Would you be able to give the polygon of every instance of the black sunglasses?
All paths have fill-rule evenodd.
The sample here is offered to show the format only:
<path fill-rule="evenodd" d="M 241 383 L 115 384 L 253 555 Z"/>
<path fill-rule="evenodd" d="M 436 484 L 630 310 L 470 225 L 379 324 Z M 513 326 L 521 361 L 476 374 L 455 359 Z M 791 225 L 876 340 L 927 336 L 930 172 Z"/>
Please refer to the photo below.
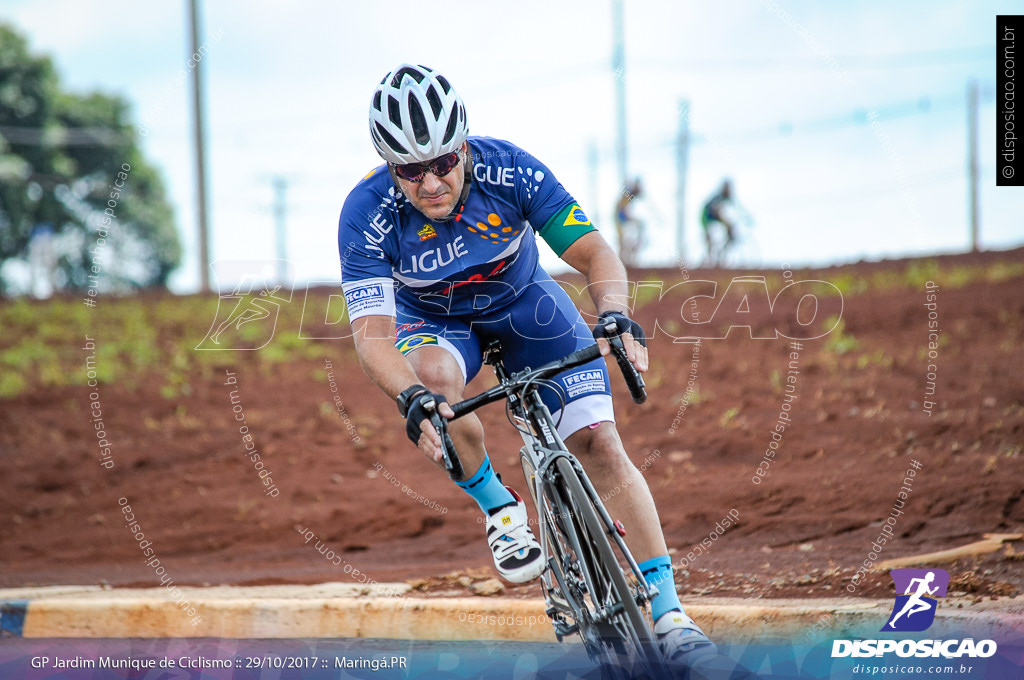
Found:
<path fill-rule="evenodd" d="M 439 177 L 443 177 L 449 174 L 457 165 L 460 159 L 460 151 L 455 151 L 424 163 L 412 163 L 400 165 L 392 165 L 397 176 L 405 181 L 414 182 L 422 181 L 428 171 Z"/>

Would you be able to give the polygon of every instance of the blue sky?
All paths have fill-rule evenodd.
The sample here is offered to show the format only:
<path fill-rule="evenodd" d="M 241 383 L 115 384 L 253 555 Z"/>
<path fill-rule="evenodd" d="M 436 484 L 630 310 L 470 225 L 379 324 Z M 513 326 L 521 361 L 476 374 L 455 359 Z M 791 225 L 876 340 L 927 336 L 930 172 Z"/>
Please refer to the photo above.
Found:
<path fill-rule="evenodd" d="M 980 85 L 981 247 L 1005 248 L 1024 243 L 1024 189 L 995 187 L 995 16 L 1021 10 L 1016 2 L 880 2 L 828 3 L 782 0 L 709 3 L 652 1 L 625 2 L 626 80 L 631 173 L 643 176 L 649 199 L 638 210 L 649 222 L 645 262 L 669 264 L 675 260 L 676 199 L 675 140 L 682 100 L 688 100 L 692 134 L 685 211 L 687 264 L 700 261 L 699 207 L 726 175 L 733 179 L 738 198 L 754 218 L 743 254 L 766 265 L 819 264 L 962 250 L 968 246 L 966 88 L 971 77 Z M 201 40 L 211 43 L 203 62 L 207 85 L 212 243 L 214 259 L 271 259 L 275 255 L 272 177 L 288 178 L 288 254 L 298 281 L 338 279 L 335 223 L 348 190 L 379 161 L 368 139 L 366 112 L 372 88 L 389 69 L 405 60 L 429 65 L 446 73 L 466 102 L 472 133 L 506 138 L 529 150 L 549 166 L 610 240 L 617 189 L 610 2 L 445 3 L 427 10 L 422 3 L 286 3 L 222 1 L 204 3 Z M 1 16 L 27 34 L 33 52 L 51 54 L 65 87 L 82 92 L 95 89 L 126 96 L 149 129 L 141 145 L 166 178 L 186 251 L 184 265 L 172 278 L 173 290 L 193 291 L 199 279 L 188 85 L 175 79 L 188 60 L 185 1 L 141 4 L 126 1 L 8 0 Z M 586 162 L 591 144 L 599 151 L 596 174 Z"/>

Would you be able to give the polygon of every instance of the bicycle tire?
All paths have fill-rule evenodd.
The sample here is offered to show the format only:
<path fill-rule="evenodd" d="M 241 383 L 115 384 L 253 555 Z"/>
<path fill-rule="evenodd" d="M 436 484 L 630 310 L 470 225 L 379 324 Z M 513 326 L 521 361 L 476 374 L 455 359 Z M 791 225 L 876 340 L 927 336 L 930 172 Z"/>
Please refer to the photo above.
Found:
<path fill-rule="evenodd" d="M 539 533 L 544 536 L 549 556 L 548 569 L 542 574 L 541 585 L 549 608 L 547 611 L 559 640 L 568 635 L 575 634 L 579 636 L 592 660 L 600 664 L 607 661 L 606 650 L 597 642 L 600 634 L 596 632 L 599 626 L 595 619 L 595 608 L 587 602 L 588 590 L 580 562 L 592 558 L 580 556 L 586 545 L 585 538 L 588 533 L 579 526 L 578 515 L 568 505 L 564 483 L 553 484 L 549 482 L 542 482 L 542 497 L 538 499 L 535 484 L 536 469 L 531 454 L 524 448 L 521 452 L 521 461 L 531 495 L 539 515 Z M 571 626 L 566 621 L 567 615 L 571 620 Z"/>
<path fill-rule="evenodd" d="M 621 610 L 612 615 L 609 621 L 594 622 L 597 641 L 601 648 L 597 650 L 604 660 L 614 665 L 622 661 L 637 662 L 648 667 L 652 675 L 659 676 L 664 673 L 664 665 L 650 625 L 637 604 L 635 594 L 628 583 L 609 539 L 609 529 L 599 517 L 592 498 L 587 492 L 575 469 L 568 459 L 562 458 L 555 462 L 570 506 L 571 517 L 580 518 L 578 532 L 593 554 L 580 566 L 590 571 L 591 581 L 600 592 L 591 593 L 591 600 L 606 607 L 621 605 Z M 581 627 L 581 636 L 587 644 L 589 635 Z M 591 636 L 590 643 L 596 642 Z"/>
<path fill-rule="evenodd" d="M 535 481 L 536 469 L 531 455 L 524 446 L 520 453 L 522 466 L 531 498 L 538 513 L 538 530 L 544 534 L 544 539 L 549 550 L 549 569 L 542 574 L 541 583 L 546 600 L 555 606 L 555 610 L 549 613 L 555 627 L 560 642 L 563 634 L 558 631 L 558 625 L 554 623 L 556 614 L 564 618 L 565 613 L 571 615 L 575 624 L 577 617 L 573 605 L 573 598 L 562 591 L 560 584 L 566 581 L 565 564 L 566 548 L 553 530 L 557 523 L 550 505 L 549 498 L 537 498 Z"/>

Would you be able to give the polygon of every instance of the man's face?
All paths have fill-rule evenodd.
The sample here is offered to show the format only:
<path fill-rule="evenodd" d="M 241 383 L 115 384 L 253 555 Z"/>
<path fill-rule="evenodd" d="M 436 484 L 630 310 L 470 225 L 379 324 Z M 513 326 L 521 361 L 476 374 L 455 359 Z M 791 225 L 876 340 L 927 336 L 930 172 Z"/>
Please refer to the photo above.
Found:
<path fill-rule="evenodd" d="M 441 177 L 428 170 L 421 181 L 411 182 L 396 176 L 400 188 L 413 206 L 430 219 L 440 219 L 446 217 L 454 210 L 463 190 L 464 184 L 464 165 L 466 161 L 466 143 L 461 148 L 459 161 L 452 171 Z"/>

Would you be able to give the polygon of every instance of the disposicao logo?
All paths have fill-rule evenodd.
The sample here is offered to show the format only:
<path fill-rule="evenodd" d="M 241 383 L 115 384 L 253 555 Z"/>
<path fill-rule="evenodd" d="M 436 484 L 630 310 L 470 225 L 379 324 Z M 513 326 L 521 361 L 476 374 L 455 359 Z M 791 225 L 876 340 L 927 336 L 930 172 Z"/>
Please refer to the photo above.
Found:
<path fill-rule="evenodd" d="M 926 630 L 933 624 L 937 607 L 937 597 L 946 597 L 949 580 L 949 574 L 943 569 L 896 569 L 889 571 L 898 593 L 892 611 L 881 631 L 886 632 L 917 632 Z M 904 657 L 983 658 L 993 656 L 997 650 L 997 643 L 992 640 L 982 640 L 975 642 L 974 638 L 950 639 L 895 640 L 891 639 L 833 640 L 831 657 L 881 657 L 889 653 Z"/>
<path fill-rule="evenodd" d="M 889 571 L 898 593 L 904 593 L 896 596 L 893 609 L 888 621 L 880 630 L 885 631 L 915 632 L 927 630 L 934 621 L 937 605 L 936 597 L 946 597 L 949 580 L 949 574 L 943 569 L 896 569 Z"/>

